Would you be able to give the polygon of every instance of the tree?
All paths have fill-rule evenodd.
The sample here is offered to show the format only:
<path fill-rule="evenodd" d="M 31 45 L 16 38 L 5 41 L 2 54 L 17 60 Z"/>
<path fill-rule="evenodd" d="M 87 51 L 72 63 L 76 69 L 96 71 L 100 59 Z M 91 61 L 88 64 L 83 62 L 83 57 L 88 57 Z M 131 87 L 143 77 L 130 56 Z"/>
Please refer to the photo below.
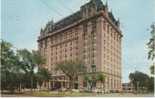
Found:
<path fill-rule="evenodd" d="M 153 65 L 155 64 L 151 65 L 150 70 L 152 75 L 153 74 L 155 73 L 154 69 L 155 71 L 155 65 Z"/>
<path fill-rule="evenodd" d="M 154 77 L 150 77 L 148 82 L 147 87 L 149 92 L 154 92 Z"/>
<path fill-rule="evenodd" d="M 148 55 L 148 59 L 149 59 L 153 60 L 155 57 L 155 24 L 152 24 L 151 27 L 151 37 L 147 45 L 148 45 L 149 50 Z"/>
<path fill-rule="evenodd" d="M 149 76 L 148 75 L 138 71 L 137 71 L 133 73 L 130 73 L 129 77 L 131 82 L 133 85 L 136 91 L 139 91 L 140 87 L 143 91 L 144 88 L 147 88 L 149 79 Z"/>
<path fill-rule="evenodd" d="M 36 67 L 39 67 L 45 64 L 46 60 L 45 59 L 40 53 L 41 52 L 33 50 L 32 52 L 32 56 L 34 64 Z"/>
<path fill-rule="evenodd" d="M 104 75 L 100 73 L 96 75 L 98 76 L 96 77 L 98 82 L 99 81 L 100 81 L 102 85 L 101 86 L 104 86 L 105 79 L 105 75 Z M 102 88 L 103 88 L 104 87 L 102 87 Z"/>
<path fill-rule="evenodd" d="M 40 76 L 43 76 L 41 78 L 43 77 L 43 79 L 40 79 L 40 81 L 42 80 L 42 81 L 48 81 L 50 78 L 49 76 L 50 76 L 49 71 L 42 66 L 45 64 L 46 61 L 45 58 L 41 55 L 39 51 L 36 51 L 34 49 L 31 54 L 32 54 L 32 63 L 33 63 L 34 67 L 37 67 L 38 68 L 38 72 Z M 39 81 L 38 79 L 40 78 L 37 78 L 37 81 Z M 36 76 L 37 74 L 35 74 Z M 39 77 L 38 75 L 37 77 Z M 32 78 L 32 79 L 34 79 Z M 34 68 L 33 68 L 34 69 Z"/>
<path fill-rule="evenodd" d="M 89 90 L 92 91 L 93 86 L 97 81 L 101 81 L 99 82 L 103 85 L 99 85 L 101 86 L 99 87 L 104 86 L 105 79 L 105 75 L 104 75 L 101 73 L 92 73 L 90 74 L 86 74 L 84 77 L 85 82 L 87 83 L 88 87 Z"/>
<path fill-rule="evenodd" d="M 92 76 L 91 76 L 88 74 L 87 73 L 84 77 L 84 81 L 86 82 L 88 90 L 91 91 L 92 91 L 92 89 L 93 85 L 92 87 L 93 80 Z"/>
<path fill-rule="evenodd" d="M 45 63 L 45 59 L 42 57 L 38 51 L 32 51 L 32 52 L 27 50 L 27 49 L 18 50 L 14 50 L 12 44 L 11 44 L 8 42 L 2 40 L 0 43 L 1 47 L 1 58 L 0 56 L 1 62 L 1 68 L 0 66 L 1 72 L 1 89 L 8 90 L 12 92 L 13 92 L 18 89 L 20 92 L 21 90 L 21 88 L 31 88 L 31 89 L 35 87 L 36 85 L 36 81 L 37 81 L 35 72 L 34 72 L 37 68 L 41 68 L 44 63 Z M 41 71 L 45 71 L 40 75 L 43 75 L 44 79 L 48 79 L 46 78 L 49 77 L 46 71 L 47 70 L 41 69 Z"/>
<path fill-rule="evenodd" d="M 38 71 L 36 75 L 37 80 L 41 90 L 41 87 L 44 81 L 49 81 L 49 80 L 51 77 L 51 75 L 48 70 L 42 67 L 40 67 L 39 66 Z"/>
<path fill-rule="evenodd" d="M 155 24 L 152 24 L 151 27 L 151 37 L 147 45 L 149 49 L 148 55 L 148 59 L 153 60 L 155 59 Z M 150 69 L 151 70 L 151 74 L 154 74 L 155 63 L 154 62 Z"/>
<path fill-rule="evenodd" d="M 43 65 L 45 62 L 45 60 L 38 51 L 34 51 L 34 50 L 31 52 L 26 49 L 21 49 L 23 50 L 18 50 L 17 53 L 21 63 L 22 63 L 22 67 L 20 67 L 24 70 L 26 77 L 26 78 L 30 78 L 31 79 L 27 80 L 27 84 L 29 81 L 31 85 L 30 84 L 31 88 L 31 92 L 34 87 L 35 82 L 36 84 L 35 80 L 36 82 L 35 77 L 35 72 L 34 72 L 36 68 L 40 68 L 42 64 Z"/>
<path fill-rule="evenodd" d="M 81 61 L 74 61 L 70 60 L 68 61 L 64 61 L 56 64 L 56 68 L 54 68 L 58 71 L 59 69 L 61 71 L 69 78 L 70 82 L 70 89 L 73 89 L 74 87 L 74 82 L 77 78 L 80 73 L 84 73 L 85 71 L 85 67 Z"/>
<path fill-rule="evenodd" d="M 11 68 L 13 64 L 12 56 L 13 58 L 14 56 L 14 54 L 12 50 L 11 49 L 12 45 L 10 43 L 3 41 L 1 41 L 1 58 L 0 56 L 1 60 L 1 85 L 2 91 L 4 89 L 8 89 L 12 91 L 15 90 L 10 88 L 10 83 L 8 81 L 10 80 L 12 82 L 10 78 L 10 74 L 9 76 Z"/>
<path fill-rule="evenodd" d="M 2 40 L 0 44 L 1 46 L 1 58 L 0 56 L 1 62 L 1 87 L 3 91 L 3 89 L 7 90 L 11 90 L 9 91 L 14 92 L 15 89 L 19 89 L 20 92 L 20 88 L 21 80 L 23 77 L 20 67 L 21 64 L 20 63 L 18 57 L 15 53 L 13 49 L 11 48 L 13 48 L 12 44 L 11 44 L 8 42 Z"/>
<path fill-rule="evenodd" d="M 30 52 L 26 49 L 21 49 L 23 50 L 18 50 L 17 52 L 22 64 L 22 67 L 24 71 L 26 76 L 30 76 L 27 78 L 30 78 L 30 82 L 28 79 L 28 83 L 29 81 L 31 85 L 30 84 L 31 88 L 31 92 L 32 91 L 34 78 L 34 70 L 35 66 L 33 62 L 35 62 L 32 60 L 34 60 L 32 55 L 31 52 Z"/>

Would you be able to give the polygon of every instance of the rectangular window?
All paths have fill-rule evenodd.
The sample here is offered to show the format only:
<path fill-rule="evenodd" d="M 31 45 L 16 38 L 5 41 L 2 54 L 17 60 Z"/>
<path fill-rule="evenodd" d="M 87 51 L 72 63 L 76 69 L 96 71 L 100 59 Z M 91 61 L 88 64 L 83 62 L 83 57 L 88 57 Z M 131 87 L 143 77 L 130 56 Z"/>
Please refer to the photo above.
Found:
<path fill-rule="evenodd" d="M 47 48 L 47 39 L 45 39 L 45 48 Z"/>

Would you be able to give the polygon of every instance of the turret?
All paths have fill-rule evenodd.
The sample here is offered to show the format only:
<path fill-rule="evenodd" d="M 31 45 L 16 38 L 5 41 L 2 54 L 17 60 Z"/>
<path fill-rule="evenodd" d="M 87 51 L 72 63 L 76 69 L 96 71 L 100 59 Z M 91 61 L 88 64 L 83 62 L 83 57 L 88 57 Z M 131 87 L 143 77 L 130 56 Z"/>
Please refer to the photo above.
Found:
<path fill-rule="evenodd" d="M 49 29 L 50 27 L 49 31 L 53 31 L 54 27 L 54 23 L 53 18 L 49 23 Z"/>
<path fill-rule="evenodd" d="M 106 1 L 105 8 L 105 13 L 108 17 L 108 8 L 109 10 L 108 5 L 108 1 Z"/>
<path fill-rule="evenodd" d="M 119 17 L 117 21 L 117 26 L 120 27 L 120 22 Z"/>
<path fill-rule="evenodd" d="M 44 32 L 43 31 L 43 29 L 41 27 L 40 33 Z"/>
<path fill-rule="evenodd" d="M 98 12 L 102 10 L 104 10 L 105 6 L 103 4 L 101 0 L 89 0 L 91 1 L 81 7 L 81 13 L 83 18 L 86 18 L 94 15 Z"/>

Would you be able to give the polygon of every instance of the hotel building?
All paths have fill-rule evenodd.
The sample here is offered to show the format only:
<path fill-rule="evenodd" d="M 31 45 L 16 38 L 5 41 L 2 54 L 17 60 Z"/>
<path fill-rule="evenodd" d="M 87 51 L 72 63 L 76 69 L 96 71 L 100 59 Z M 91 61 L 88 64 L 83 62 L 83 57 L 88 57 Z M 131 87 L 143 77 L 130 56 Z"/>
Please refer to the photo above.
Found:
<path fill-rule="evenodd" d="M 90 0 L 90 1 L 82 6 L 81 6 L 80 10 L 73 14 L 55 23 L 52 21 L 48 22 L 45 28 L 40 30 L 40 35 L 38 39 L 38 44 L 39 50 L 41 53 L 46 59 L 46 64 L 43 66 L 46 68 L 52 73 L 52 78 L 48 84 L 52 90 L 56 87 L 60 87 L 67 88 L 69 85 L 69 81 L 67 77 L 60 71 L 55 71 L 55 64 L 62 61 L 69 60 L 83 60 L 84 63 L 87 68 L 87 72 L 90 73 L 92 72 L 92 66 L 96 65 L 96 72 L 102 73 L 106 76 L 105 79 L 105 83 L 104 87 L 106 91 L 111 91 L 109 90 L 117 91 L 121 90 L 121 78 L 122 80 L 121 71 L 121 49 L 122 33 L 120 29 L 120 24 L 119 20 L 116 20 L 111 12 L 108 11 L 108 5 L 103 3 L 101 0 Z M 82 76 L 78 76 L 75 87 L 81 89 L 85 88 L 84 80 Z M 100 86 L 99 82 L 97 82 L 95 86 L 95 88 L 99 88 Z M 45 82 L 45 86 L 47 85 Z"/>

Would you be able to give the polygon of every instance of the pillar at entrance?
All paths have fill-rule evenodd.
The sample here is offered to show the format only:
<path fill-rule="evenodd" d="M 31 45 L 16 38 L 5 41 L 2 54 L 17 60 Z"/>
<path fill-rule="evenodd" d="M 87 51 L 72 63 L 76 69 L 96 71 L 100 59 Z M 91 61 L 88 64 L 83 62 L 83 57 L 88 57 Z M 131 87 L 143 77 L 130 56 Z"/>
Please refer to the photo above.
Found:
<path fill-rule="evenodd" d="M 48 89 L 51 90 L 51 81 L 49 81 L 48 84 Z"/>
<path fill-rule="evenodd" d="M 80 76 L 78 78 L 78 89 L 82 90 L 83 88 L 83 78 L 84 77 Z"/>
<path fill-rule="evenodd" d="M 59 82 L 61 83 L 61 89 L 65 88 L 63 86 L 63 81 Z"/>

